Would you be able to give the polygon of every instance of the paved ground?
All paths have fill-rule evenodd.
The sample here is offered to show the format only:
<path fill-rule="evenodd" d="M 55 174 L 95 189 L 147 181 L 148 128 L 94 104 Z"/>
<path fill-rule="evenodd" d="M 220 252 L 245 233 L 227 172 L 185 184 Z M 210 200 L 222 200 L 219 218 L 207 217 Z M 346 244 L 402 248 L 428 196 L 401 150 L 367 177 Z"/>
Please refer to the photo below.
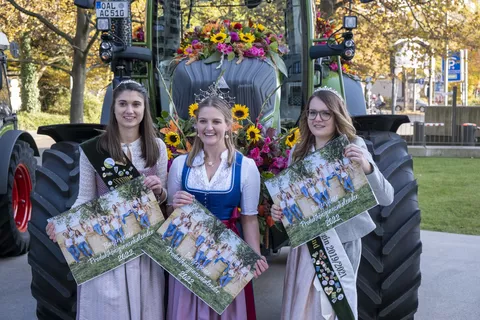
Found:
<path fill-rule="evenodd" d="M 419 290 L 420 306 L 415 318 L 421 320 L 473 320 L 480 319 L 480 274 L 476 271 L 480 263 L 480 237 L 442 233 L 436 232 L 422 231 L 423 251 L 421 263 L 422 275 L 422 284 Z M 0 320 L 30 320 L 35 319 L 35 301 L 30 294 L 30 287 L 31 275 L 26 255 L 20 257 L 7 259 L 0 259 Z M 270 269 L 255 282 L 255 290 L 258 320 L 280 319 L 281 300 L 283 293 L 283 280 L 288 249 L 284 249 L 280 255 L 270 260 Z"/>

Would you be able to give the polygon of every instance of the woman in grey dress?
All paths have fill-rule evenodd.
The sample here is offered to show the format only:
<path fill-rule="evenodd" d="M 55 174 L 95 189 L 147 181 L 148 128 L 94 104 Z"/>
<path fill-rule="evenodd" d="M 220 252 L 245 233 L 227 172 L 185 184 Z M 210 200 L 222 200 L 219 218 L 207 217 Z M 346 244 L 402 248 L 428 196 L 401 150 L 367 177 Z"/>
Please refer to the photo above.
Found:
<path fill-rule="evenodd" d="M 115 269 L 85 283 L 78 287 L 77 294 L 77 319 L 82 320 L 104 319 L 119 320 L 161 320 L 165 318 L 164 297 L 164 270 L 157 264 L 147 257 L 143 255 Z M 130 79 L 121 83 L 114 90 L 113 102 L 110 113 L 110 120 L 105 133 L 101 136 L 99 143 L 102 148 L 107 150 L 112 158 L 121 162 L 125 154 L 141 174 L 145 176 L 145 185 L 152 190 L 160 204 L 167 199 L 167 194 L 165 189 L 167 180 L 167 153 L 165 144 L 162 140 L 156 137 L 148 103 L 148 97 L 146 89 L 140 84 Z M 78 198 L 73 207 L 92 200 L 110 191 L 97 173 L 84 152 L 80 148 L 80 181 Z M 55 232 L 53 224 L 48 224 L 46 233 L 55 241 Z"/>
<path fill-rule="evenodd" d="M 341 134 L 345 134 L 351 142 L 345 149 L 344 155 L 351 161 L 359 164 L 365 173 L 370 184 L 380 205 L 388 205 L 393 201 L 394 191 L 391 185 L 383 176 L 375 164 L 363 140 L 357 136 L 351 119 L 347 111 L 343 100 L 335 90 L 328 88 L 319 88 L 309 99 L 307 105 L 300 118 L 300 129 L 301 135 L 300 142 L 291 153 L 289 164 L 303 159 L 306 155 L 315 150 L 323 147 L 331 140 Z M 322 297 L 325 293 L 316 289 L 313 283 L 316 277 L 310 254 L 306 244 L 289 251 L 284 286 L 284 293 L 282 307 L 282 319 L 288 320 L 293 319 L 311 320 L 326 319 L 335 319 L 335 313 L 325 311 L 330 308 L 329 301 Z M 361 238 L 375 229 L 375 224 L 366 211 L 347 222 L 335 228 L 353 268 L 355 279 L 358 272 L 361 254 Z M 273 218 L 278 221 L 282 218 L 281 208 L 277 205 L 273 205 L 271 211 Z M 356 301 L 351 301 L 352 309 L 356 309 Z"/>

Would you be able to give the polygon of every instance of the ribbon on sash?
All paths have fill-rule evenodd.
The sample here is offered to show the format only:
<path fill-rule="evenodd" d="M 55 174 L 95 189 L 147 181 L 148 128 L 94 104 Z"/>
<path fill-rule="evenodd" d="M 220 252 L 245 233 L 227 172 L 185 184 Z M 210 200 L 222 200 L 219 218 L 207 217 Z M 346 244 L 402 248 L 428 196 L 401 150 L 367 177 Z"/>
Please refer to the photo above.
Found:
<path fill-rule="evenodd" d="M 102 149 L 98 146 L 99 137 L 96 137 L 81 144 L 80 146 L 99 176 L 103 181 L 110 191 L 131 180 L 140 176 L 139 172 L 125 154 L 123 162 L 115 161 L 106 150 Z"/>
<path fill-rule="evenodd" d="M 321 307 L 323 319 L 335 319 L 335 315 L 340 320 L 357 320 L 358 316 L 357 305 L 356 276 L 354 272 L 353 267 L 339 238 L 335 229 L 331 229 L 316 238 L 306 243 L 307 244 L 315 271 L 314 285 L 317 290 L 324 292 L 321 295 Z"/>

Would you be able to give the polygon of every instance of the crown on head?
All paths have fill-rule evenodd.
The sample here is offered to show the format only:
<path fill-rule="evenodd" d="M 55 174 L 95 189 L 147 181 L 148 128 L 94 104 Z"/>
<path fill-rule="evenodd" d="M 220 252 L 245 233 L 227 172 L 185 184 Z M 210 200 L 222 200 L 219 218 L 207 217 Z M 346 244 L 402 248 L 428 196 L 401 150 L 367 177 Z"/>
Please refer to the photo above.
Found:
<path fill-rule="evenodd" d="M 194 94 L 195 98 L 195 102 L 200 103 L 206 99 L 214 97 L 218 98 L 224 101 L 228 106 L 232 107 L 235 102 L 235 97 L 231 97 L 228 93 L 228 85 L 226 88 L 226 92 L 222 91 L 222 88 L 216 83 L 214 83 L 209 86 L 207 90 L 205 90 L 199 89 L 200 93 L 198 94 Z"/>
<path fill-rule="evenodd" d="M 126 79 L 128 80 L 124 80 L 119 83 L 119 87 L 120 85 L 129 84 L 135 84 L 140 86 L 142 87 L 144 86 L 140 83 L 136 81 L 131 79 Z"/>
<path fill-rule="evenodd" d="M 333 93 L 342 101 L 344 101 L 343 97 L 334 89 L 330 87 L 324 86 L 325 87 L 320 87 L 314 90 L 314 94 L 315 92 L 324 91 L 328 91 Z"/>

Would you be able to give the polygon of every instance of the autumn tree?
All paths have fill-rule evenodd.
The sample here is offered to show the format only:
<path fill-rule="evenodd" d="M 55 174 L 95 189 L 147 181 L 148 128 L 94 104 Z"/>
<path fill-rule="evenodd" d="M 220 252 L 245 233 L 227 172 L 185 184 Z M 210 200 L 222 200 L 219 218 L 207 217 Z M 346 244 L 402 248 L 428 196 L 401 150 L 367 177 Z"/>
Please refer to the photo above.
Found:
<path fill-rule="evenodd" d="M 90 11 L 74 7 L 73 1 L 65 0 L 54 2 L 36 2 L 24 0 L 2 0 L 7 2 L 16 10 L 24 15 L 31 17 L 35 19 L 51 31 L 56 36 L 57 42 L 67 44 L 72 52 L 73 57 L 67 70 L 72 79 L 72 83 L 70 113 L 70 122 L 75 123 L 79 123 L 83 122 L 83 115 L 85 87 L 87 76 L 87 64 L 90 50 L 94 44 L 98 37 L 98 31 L 95 30 L 95 25 Z"/>

